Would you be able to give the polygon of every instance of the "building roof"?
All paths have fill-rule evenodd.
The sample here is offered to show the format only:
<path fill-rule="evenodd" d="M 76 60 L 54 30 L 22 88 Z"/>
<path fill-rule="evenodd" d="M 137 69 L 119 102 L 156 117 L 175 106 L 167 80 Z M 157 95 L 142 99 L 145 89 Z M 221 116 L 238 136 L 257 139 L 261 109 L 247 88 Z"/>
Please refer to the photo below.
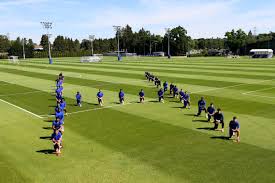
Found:
<path fill-rule="evenodd" d="M 271 49 L 253 49 L 249 51 L 252 52 L 266 52 L 273 53 L 273 50 Z"/>

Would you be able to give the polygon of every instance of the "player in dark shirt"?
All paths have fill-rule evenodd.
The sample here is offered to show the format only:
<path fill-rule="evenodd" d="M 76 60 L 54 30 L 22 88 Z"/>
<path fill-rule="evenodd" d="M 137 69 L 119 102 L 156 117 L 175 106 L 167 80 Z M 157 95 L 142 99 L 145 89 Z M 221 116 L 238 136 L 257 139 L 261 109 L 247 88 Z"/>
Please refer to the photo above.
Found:
<path fill-rule="evenodd" d="M 237 137 L 236 143 L 237 141 L 239 144 L 240 140 L 240 125 L 237 119 L 237 117 L 234 117 L 233 120 L 230 121 L 229 126 L 229 139 L 233 137 L 235 134 Z"/>
<path fill-rule="evenodd" d="M 224 116 L 221 109 L 218 109 L 216 113 L 214 115 L 214 125 L 215 123 L 214 127 L 214 130 L 224 132 Z M 222 124 L 222 129 L 220 130 L 218 130 L 219 123 L 220 124 Z"/>

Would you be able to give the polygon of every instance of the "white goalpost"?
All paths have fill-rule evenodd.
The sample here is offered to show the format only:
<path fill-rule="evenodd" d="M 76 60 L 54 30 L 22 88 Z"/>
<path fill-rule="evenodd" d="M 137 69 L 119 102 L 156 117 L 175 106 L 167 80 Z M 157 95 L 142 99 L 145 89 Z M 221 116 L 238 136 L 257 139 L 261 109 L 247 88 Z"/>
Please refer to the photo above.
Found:
<path fill-rule="evenodd" d="M 81 57 L 81 58 L 80 62 L 83 63 L 94 63 L 101 62 L 103 58 L 103 55 L 99 54 L 95 54 L 92 56 L 85 56 Z"/>
<path fill-rule="evenodd" d="M 19 57 L 17 56 L 9 56 L 8 59 L 9 63 L 17 63 L 18 65 L 19 61 Z"/>

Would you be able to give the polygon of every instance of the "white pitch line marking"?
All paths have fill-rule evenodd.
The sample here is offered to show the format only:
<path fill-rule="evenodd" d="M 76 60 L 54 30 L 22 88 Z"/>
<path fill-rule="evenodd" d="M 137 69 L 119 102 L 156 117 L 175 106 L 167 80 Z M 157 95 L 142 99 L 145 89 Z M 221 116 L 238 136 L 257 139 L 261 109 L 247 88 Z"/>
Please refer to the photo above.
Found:
<path fill-rule="evenodd" d="M 257 92 L 269 90 L 275 88 L 275 87 L 269 87 L 271 88 L 267 88 L 256 90 L 243 93 L 241 93 L 245 95 Z"/>
<path fill-rule="evenodd" d="M 32 115 L 40 119 L 42 119 L 42 117 L 25 109 L 20 107 L 16 105 L 6 101 L 2 99 L 0 99 L 1 102 L 2 100 L 2 102 L 14 107 L 20 110 Z"/>
<path fill-rule="evenodd" d="M 275 99 L 275 97 L 269 96 L 260 95 L 250 94 L 243 94 L 246 95 L 251 96 L 264 98 Z"/>
<path fill-rule="evenodd" d="M 193 94 L 206 92 L 210 91 L 213 91 L 225 89 L 232 88 L 245 85 L 250 85 L 260 83 L 271 81 L 274 81 L 274 79 L 270 80 L 265 80 L 253 83 L 245 83 L 234 85 L 224 87 L 211 89 L 194 92 L 190 92 L 192 93 L 190 94 L 195 93 Z M 274 88 L 275 88 L 275 87 L 271 87 Z M 270 87 L 269 89 L 271 89 Z M 242 94 L 244 94 L 243 92 Z"/>
<path fill-rule="evenodd" d="M 20 93 L 6 94 L 7 95 L 3 94 L 5 95 L 0 95 L 0 97 L 11 96 L 20 95 L 24 95 L 36 93 L 40 93 L 44 91 L 32 91 L 30 92 L 24 92 Z"/>
<path fill-rule="evenodd" d="M 107 106 L 99 107 L 91 109 L 90 109 L 79 111 L 68 113 L 66 114 L 69 115 L 83 113 L 93 111 L 102 110 L 110 108 L 114 108 L 121 107 L 129 105 L 139 104 L 141 103 L 131 102 L 130 103 L 122 104 L 124 105 L 120 104 L 119 104 L 111 106 Z M 41 117 L 48 117 L 53 116 L 55 115 L 41 115 Z M 148 102 L 143 102 L 146 103 Z"/>

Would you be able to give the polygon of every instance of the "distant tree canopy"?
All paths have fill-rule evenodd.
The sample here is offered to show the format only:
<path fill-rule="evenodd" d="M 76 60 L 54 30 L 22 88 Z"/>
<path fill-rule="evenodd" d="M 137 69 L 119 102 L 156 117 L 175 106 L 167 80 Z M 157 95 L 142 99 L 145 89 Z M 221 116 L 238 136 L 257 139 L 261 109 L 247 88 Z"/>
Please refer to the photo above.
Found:
<path fill-rule="evenodd" d="M 169 34 L 170 38 L 171 55 L 184 55 L 189 51 L 194 49 L 197 50 L 203 50 L 205 51 L 215 49 L 226 49 L 236 54 L 244 55 L 249 53 L 249 50 L 255 48 L 268 48 L 275 49 L 275 33 L 271 32 L 266 34 L 253 35 L 251 31 L 247 33 L 241 29 L 237 30 L 233 30 L 226 32 L 224 38 L 207 38 L 193 39 L 189 36 L 187 30 L 183 27 L 179 26 L 172 29 Z M 167 53 L 168 47 L 168 36 L 167 32 L 164 36 L 153 34 L 147 30 L 142 28 L 135 33 L 130 26 L 126 25 L 125 27 L 121 28 L 114 38 L 105 39 L 99 38 L 94 40 L 93 44 L 94 48 L 94 53 L 103 53 L 117 51 L 117 39 L 119 36 L 120 46 L 120 51 L 124 51 L 130 53 L 136 53 L 139 55 L 148 55 L 156 51 L 163 51 Z M 32 40 L 24 38 L 24 41 L 19 37 L 15 40 L 9 40 L 7 36 L 0 35 L 0 53 L 4 53 L 8 52 L 9 55 L 16 55 L 22 57 L 23 53 L 23 41 L 25 44 L 26 57 L 47 57 L 48 47 L 48 35 L 41 35 L 40 45 L 45 49 L 41 52 L 34 51 L 34 44 Z M 91 55 L 91 41 L 87 39 L 80 40 L 58 35 L 51 43 L 51 47 L 53 56 L 74 56 Z"/>

